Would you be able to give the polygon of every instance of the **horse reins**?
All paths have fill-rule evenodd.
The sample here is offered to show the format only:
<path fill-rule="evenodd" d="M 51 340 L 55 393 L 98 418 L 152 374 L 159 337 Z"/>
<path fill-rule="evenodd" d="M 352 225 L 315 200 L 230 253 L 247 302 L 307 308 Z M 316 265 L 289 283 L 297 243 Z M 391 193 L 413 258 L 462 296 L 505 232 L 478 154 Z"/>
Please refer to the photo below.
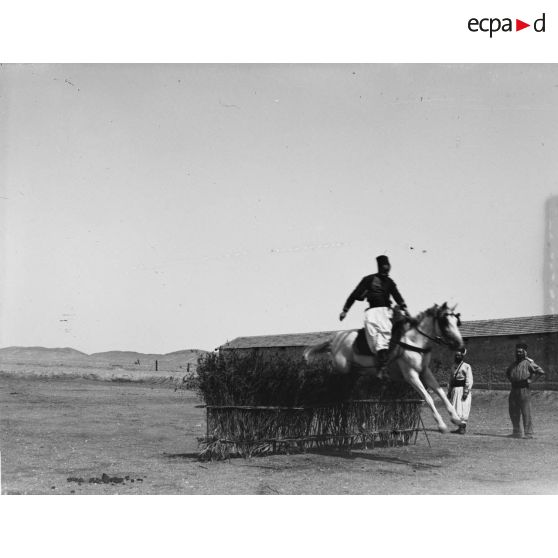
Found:
<path fill-rule="evenodd" d="M 397 342 L 402 348 L 423 354 L 424 354 L 428 353 L 432 351 L 431 347 L 426 348 L 422 348 L 410 345 L 401 341 Z"/>
<path fill-rule="evenodd" d="M 438 344 L 448 346 L 452 346 L 440 336 L 433 337 L 425 333 L 419 329 L 418 325 L 414 326 L 414 328 L 417 332 L 425 337 L 430 340 Z M 413 346 L 403 342 L 399 340 L 398 344 L 404 348 L 413 351 L 421 353 L 428 353 L 432 351 L 432 347 L 426 348 L 422 348 Z M 458 326 L 460 321 L 459 314 L 452 313 L 445 314 L 448 316 L 455 316 L 458 321 Z M 441 329 L 438 323 L 440 317 L 436 316 L 435 319 L 435 324 L 441 331 Z"/>

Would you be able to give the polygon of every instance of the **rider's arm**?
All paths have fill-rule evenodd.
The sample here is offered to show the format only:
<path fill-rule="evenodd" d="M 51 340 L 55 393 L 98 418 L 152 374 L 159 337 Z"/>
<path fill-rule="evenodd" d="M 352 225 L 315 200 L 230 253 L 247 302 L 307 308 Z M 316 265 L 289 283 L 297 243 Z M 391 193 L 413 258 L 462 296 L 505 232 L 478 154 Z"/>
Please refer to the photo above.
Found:
<path fill-rule="evenodd" d="M 390 294 L 393 298 L 395 301 L 401 308 L 406 309 L 406 304 L 402 296 L 399 291 L 398 292 L 397 286 L 393 280 L 391 282 L 390 290 Z"/>
<path fill-rule="evenodd" d="M 366 294 L 367 288 L 367 277 L 364 277 L 353 291 L 349 296 L 345 303 L 343 308 L 343 312 L 348 312 L 351 307 L 356 300 L 364 300 Z"/>

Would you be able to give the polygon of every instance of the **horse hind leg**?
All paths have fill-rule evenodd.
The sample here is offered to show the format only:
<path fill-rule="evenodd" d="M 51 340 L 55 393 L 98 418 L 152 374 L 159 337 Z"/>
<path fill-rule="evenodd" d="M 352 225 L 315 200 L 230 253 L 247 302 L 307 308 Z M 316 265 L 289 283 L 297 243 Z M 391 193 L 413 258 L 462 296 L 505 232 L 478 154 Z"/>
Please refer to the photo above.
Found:
<path fill-rule="evenodd" d="M 316 355 L 331 352 L 331 344 L 329 340 L 328 341 L 307 347 L 302 353 L 303 363 L 307 366 L 311 365 L 314 362 Z M 300 381 L 306 381 L 306 370 L 302 365 L 299 369 L 298 376 Z"/>
<path fill-rule="evenodd" d="M 306 348 L 303 353 L 303 357 L 304 361 L 308 364 L 312 361 L 315 355 L 331 351 L 331 345 L 329 340 Z"/>
<path fill-rule="evenodd" d="M 349 374 L 353 369 L 352 362 L 341 352 L 339 352 L 333 356 L 332 363 L 335 371 L 341 374 Z"/>

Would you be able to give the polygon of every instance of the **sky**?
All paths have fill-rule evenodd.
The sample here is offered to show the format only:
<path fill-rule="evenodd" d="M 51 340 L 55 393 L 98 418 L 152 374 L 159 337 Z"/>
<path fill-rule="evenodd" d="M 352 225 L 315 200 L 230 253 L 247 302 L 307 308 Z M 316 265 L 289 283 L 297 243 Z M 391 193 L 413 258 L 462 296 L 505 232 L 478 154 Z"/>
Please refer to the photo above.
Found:
<path fill-rule="evenodd" d="M 164 353 L 187 348 L 212 349 L 238 336 L 319 331 L 360 327 L 366 303 L 356 303 L 342 325 L 337 318 L 348 295 L 364 275 L 376 272 L 375 256 L 385 253 L 392 261 L 392 275 L 413 314 L 444 301 L 457 304 L 464 320 L 538 315 L 549 312 L 548 291 L 557 287 L 548 278 L 548 205 L 558 193 L 558 65 L 327 64 L 119 65 L 5 65 L 0 66 L 0 346 L 72 347 L 87 353 L 116 350 Z"/>

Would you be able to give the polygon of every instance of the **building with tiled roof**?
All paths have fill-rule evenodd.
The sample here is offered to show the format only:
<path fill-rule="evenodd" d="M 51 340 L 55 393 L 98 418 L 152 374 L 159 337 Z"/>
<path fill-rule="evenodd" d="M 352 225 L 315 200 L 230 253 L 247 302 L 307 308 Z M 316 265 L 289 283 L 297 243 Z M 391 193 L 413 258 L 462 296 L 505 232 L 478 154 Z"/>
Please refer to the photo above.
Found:
<path fill-rule="evenodd" d="M 527 335 L 545 333 L 558 333 L 558 314 L 548 314 L 546 315 L 510 318 L 488 320 L 464 321 L 460 329 L 464 338 L 473 337 L 497 336 L 516 335 Z"/>
<path fill-rule="evenodd" d="M 464 338 L 528 335 L 546 333 L 558 333 L 558 314 L 488 320 L 463 321 L 460 330 Z M 325 341 L 335 332 L 330 330 L 322 332 L 316 332 L 238 337 L 218 348 L 223 350 L 232 349 L 250 349 L 288 347 L 304 347 Z"/>
<path fill-rule="evenodd" d="M 543 315 L 487 320 L 464 321 L 460 329 L 468 349 L 466 360 L 470 363 L 473 368 L 477 383 L 505 383 L 504 370 L 514 357 L 515 343 L 520 341 L 529 344 L 528 354 L 547 372 L 547 381 L 558 381 L 558 314 Z M 220 346 L 218 350 L 257 351 L 267 354 L 271 357 L 281 355 L 297 358 L 301 356 L 305 347 L 325 341 L 335 332 L 332 331 L 238 337 Z M 432 367 L 442 381 L 451 366 L 453 355 L 445 349 L 435 347 L 432 356 Z"/>

